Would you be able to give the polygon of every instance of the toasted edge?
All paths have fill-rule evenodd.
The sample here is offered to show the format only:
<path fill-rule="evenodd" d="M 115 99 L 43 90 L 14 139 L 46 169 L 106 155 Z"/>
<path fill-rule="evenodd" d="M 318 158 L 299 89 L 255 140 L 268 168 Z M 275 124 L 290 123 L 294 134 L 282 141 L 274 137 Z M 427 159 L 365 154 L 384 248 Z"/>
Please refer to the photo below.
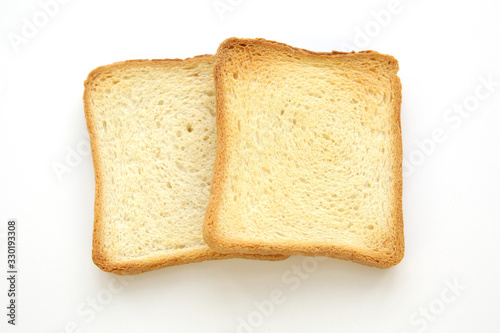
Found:
<path fill-rule="evenodd" d="M 389 268 L 399 263 L 404 255 L 404 229 L 402 209 L 402 141 L 400 120 L 401 104 L 401 83 L 397 74 L 399 67 L 397 60 L 393 57 L 373 51 L 349 52 L 315 52 L 264 39 L 242 39 L 233 37 L 225 40 L 218 48 L 214 73 L 216 93 L 217 137 L 218 142 L 211 193 L 203 228 L 205 242 L 214 250 L 225 253 L 246 252 L 246 253 L 323 256 L 347 260 L 369 266 L 381 268 Z M 317 57 L 321 58 L 342 56 L 347 57 L 382 57 L 390 62 L 393 68 L 389 76 L 392 88 L 394 115 L 392 124 L 394 132 L 393 143 L 398 154 L 393 158 L 397 159 L 392 172 L 395 176 L 393 207 L 396 218 L 394 225 L 394 238 L 387 240 L 392 242 L 395 252 L 390 255 L 375 256 L 366 252 L 330 244 L 304 241 L 287 244 L 267 244 L 263 242 L 236 240 L 225 236 L 218 231 L 217 227 L 222 194 L 227 174 L 227 153 L 226 112 L 225 88 L 222 73 L 224 64 L 229 58 L 228 54 L 231 49 L 242 45 L 271 48 L 280 52 L 290 52 L 298 56 Z"/>
<path fill-rule="evenodd" d="M 270 254 L 268 255 L 236 253 L 219 253 L 208 248 L 178 250 L 174 256 L 172 252 L 164 253 L 154 253 L 144 257 L 117 261 L 107 256 L 104 251 L 102 212 L 102 182 L 103 176 L 102 172 L 100 151 L 98 148 L 96 134 L 93 125 L 93 112 L 91 95 L 94 83 L 100 76 L 113 70 L 142 65 L 173 66 L 180 64 L 198 63 L 208 59 L 213 60 L 214 55 L 200 55 L 192 58 L 182 59 L 146 59 L 122 61 L 107 65 L 98 67 L 90 72 L 84 83 L 84 93 L 83 97 L 85 117 L 90 138 L 90 142 L 95 174 L 95 196 L 92 250 L 92 259 L 95 265 L 103 271 L 121 275 L 137 274 L 165 267 L 209 260 L 237 258 L 264 260 L 285 260 L 288 256 Z"/>

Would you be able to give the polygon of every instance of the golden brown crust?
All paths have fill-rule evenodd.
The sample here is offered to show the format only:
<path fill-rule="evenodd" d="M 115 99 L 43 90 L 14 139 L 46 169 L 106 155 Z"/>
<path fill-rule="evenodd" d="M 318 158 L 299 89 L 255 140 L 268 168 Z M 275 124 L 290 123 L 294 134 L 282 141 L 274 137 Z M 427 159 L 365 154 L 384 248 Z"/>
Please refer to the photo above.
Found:
<path fill-rule="evenodd" d="M 104 240 L 102 216 L 102 181 L 103 177 L 101 163 L 101 158 L 93 121 L 92 92 L 96 86 L 101 75 L 105 75 L 113 71 L 135 66 L 170 66 L 195 64 L 204 61 L 214 61 L 214 55 L 201 55 L 186 59 L 172 59 L 130 60 L 99 67 L 90 72 L 84 84 L 84 94 L 83 98 L 85 115 L 90 141 L 95 173 L 95 197 L 93 238 L 92 257 L 94 264 L 104 271 L 122 275 L 129 274 L 136 274 L 165 267 L 207 260 L 211 260 L 235 258 L 241 258 L 263 260 L 283 260 L 289 256 L 275 255 L 246 254 L 238 253 L 226 254 L 218 253 L 208 248 L 175 250 L 175 255 L 167 251 L 163 254 L 157 253 L 146 257 L 123 260 L 115 260 L 107 256 L 104 250 Z"/>
<path fill-rule="evenodd" d="M 404 232 L 402 208 L 402 143 L 400 122 L 401 84 L 397 74 L 399 68 L 396 58 L 373 51 L 349 52 L 315 52 L 290 46 L 282 43 L 260 39 L 249 39 L 229 38 L 220 45 L 217 52 L 217 60 L 214 69 L 217 109 L 217 137 L 218 141 L 212 189 L 204 224 L 204 238 L 206 243 L 216 251 L 227 253 L 243 252 L 247 253 L 320 256 L 324 256 L 351 261 L 370 266 L 382 268 L 388 268 L 397 264 L 401 261 L 404 255 Z M 297 57 L 303 56 L 321 59 L 328 57 L 353 57 L 382 58 L 388 62 L 391 67 L 390 78 L 393 95 L 394 118 L 392 123 L 394 131 L 394 145 L 397 153 L 395 166 L 393 171 L 396 178 L 394 185 L 394 213 L 396 218 L 394 239 L 390 239 L 394 251 L 388 254 L 382 253 L 378 256 L 366 251 L 324 243 L 301 241 L 296 241 L 285 244 L 266 244 L 262 242 L 248 240 L 246 241 L 232 239 L 222 234 L 218 229 L 218 219 L 222 195 L 228 173 L 227 168 L 227 157 L 228 136 L 226 123 L 227 117 L 223 71 L 224 64 L 231 61 L 231 49 L 241 46 L 256 48 L 262 47 L 271 49 Z"/>

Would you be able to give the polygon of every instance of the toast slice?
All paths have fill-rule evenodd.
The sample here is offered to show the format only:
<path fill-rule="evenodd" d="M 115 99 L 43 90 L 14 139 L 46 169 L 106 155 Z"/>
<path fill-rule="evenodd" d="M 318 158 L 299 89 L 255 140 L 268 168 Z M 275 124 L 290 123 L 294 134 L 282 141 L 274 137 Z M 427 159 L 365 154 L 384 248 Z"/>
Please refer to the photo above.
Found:
<path fill-rule="evenodd" d="M 371 266 L 386 268 L 399 263 L 404 254 L 402 203 L 402 145 L 400 123 L 401 85 L 397 75 L 398 63 L 393 57 L 370 51 L 355 53 L 316 53 L 267 40 L 230 38 L 222 43 L 218 49 L 215 70 L 218 140 L 214 180 L 204 226 L 205 241 L 215 250 L 226 253 L 241 252 L 267 254 L 322 256 L 344 259 Z"/>
<path fill-rule="evenodd" d="M 96 183 L 94 232 L 93 237 L 93 262 L 102 270 L 119 274 L 134 274 L 169 266 L 211 259 L 220 259 L 233 257 L 276 260 L 287 258 L 283 256 L 271 256 L 235 254 L 220 254 L 210 249 L 203 240 L 202 227 L 212 179 L 216 142 L 214 81 L 213 76 L 214 56 L 206 55 L 184 60 L 140 60 L 121 62 L 97 68 L 90 73 L 85 83 L 84 102 L 86 119 L 91 141 Z"/>

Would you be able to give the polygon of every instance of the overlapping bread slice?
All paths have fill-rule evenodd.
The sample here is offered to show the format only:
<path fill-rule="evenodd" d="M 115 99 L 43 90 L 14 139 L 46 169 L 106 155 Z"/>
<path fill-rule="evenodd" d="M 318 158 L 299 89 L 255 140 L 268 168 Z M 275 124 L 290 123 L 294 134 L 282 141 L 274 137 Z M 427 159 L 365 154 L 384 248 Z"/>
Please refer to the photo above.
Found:
<path fill-rule="evenodd" d="M 383 268 L 395 265 L 402 259 L 404 251 L 402 205 L 402 149 L 400 123 L 401 85 L 397 75 L 398 63 L 393 57 L 370 51 L 355 53 L 316 53 L 261 39 L 243 39 L 231 38 L 220 44 L 215 69 L 218 139 L 214 181 L 204 227 L 205 239 L 212 248 L 224 253 L 291 254 L 334 257 Z"/>
<path fill-rule="evenodd" d="M 97 68 L 90 73 L 85 83 L 84 104 L 87 123 L 90 135 L 96 179 L 95 214 L 93 242 L 93 261 L 102 270 L 120 274 L 133 274 L 168 266 L 211 259 L 221 259 L 234 257 L 276 260 L 286 258 L 282 256 L 264 256 L 257 254 L 221 254 L 210 249 L 203 240 L 202 227 L 212 179 L 216 142 L 215 113 L 215 99 L 213 73 L 215 57 L 207 55 L 185 60 L 141 60 L 121 62 Z"/>

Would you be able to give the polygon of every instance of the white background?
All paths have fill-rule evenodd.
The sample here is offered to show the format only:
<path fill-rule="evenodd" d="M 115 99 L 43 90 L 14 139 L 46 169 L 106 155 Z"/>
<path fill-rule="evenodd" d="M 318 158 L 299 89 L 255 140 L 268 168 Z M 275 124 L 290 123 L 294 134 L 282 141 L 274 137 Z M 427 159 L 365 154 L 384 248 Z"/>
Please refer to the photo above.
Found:
<path fill-rule="evenodd" d="M 51 7 L 52 17 L 46 15 L 39 1 L 1 0 L 0 5 L 0 299 L 0 332 L 11 332 L 305 332 L 498 332 L 500 328 L 500 272 L 498 255 L 500 251 L 500 112 L 500 1 L 459 1 L 401 0 L 395 11 L 389 1 L 247 1 L 243 0 L 161 1 L 71 1 Z M 403 86 L 402 125 L 406 167 L 404 182 L 405 258 L 396 268 L 382 270 L 331 259 L 315 263 L 300 256 L 280 262 L 237 260 L 214 261 L 168 268 L 135 276 L 131 281 L 100 271 L 91 261 L 94 188 L 92 157 L 83 149 L 88 144 L 82 103 L 83 81 L 94 67 L 122 60 L 152 58 L 181 58 L 215 52 L 219 43 L 231 36 L 265 38 L 316 51 L 373 49 L 397 57 Z M 6 324 L 6 223 L 9 218 L 19 219 L 19 272 L 18 325 L 14 327 Z M 270 309 L 268 301 L 273 290 L 281 291 L 285 300 Z M 58 176 L 53 166 L 62 164 L 71 170 Z M 460 115 L 454 105 L 464 105 L 472 111 Z M 311 271 L 298 276 L 293 270 L 303 266 Z M 213 3 L 231 6 L 221 13 L 216 10 Z M 25 27 L 31 22 L 40 25 L 36 32 Z M 268 307 L 260 311 L 255 301 Z M 458 284 L 460 289 L 451 290 L 449 285 Z M 435 131 L 441 136 L 431 143 Z M 75 150 L 71 165 L 66 161 Z"/>

